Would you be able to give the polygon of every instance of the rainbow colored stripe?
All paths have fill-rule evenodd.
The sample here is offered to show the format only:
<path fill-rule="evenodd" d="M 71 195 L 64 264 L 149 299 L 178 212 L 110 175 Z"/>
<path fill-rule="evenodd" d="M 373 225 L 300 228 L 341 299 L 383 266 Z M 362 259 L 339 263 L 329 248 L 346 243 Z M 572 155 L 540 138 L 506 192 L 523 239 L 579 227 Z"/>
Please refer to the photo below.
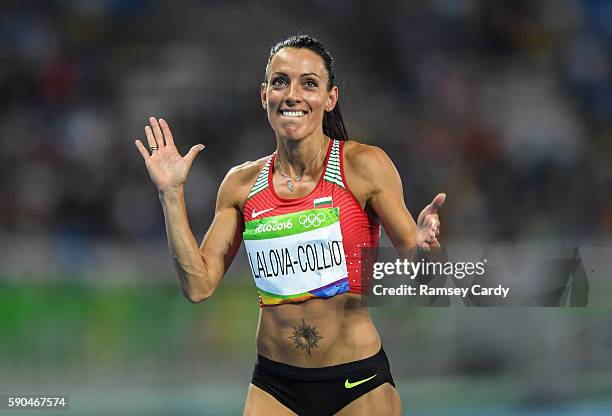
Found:
<path fill-rule="evenodd" d="M 341 293 L 348 292 L 349 288 L 348 278 L 346 276 L 345 278 L 316 289 L 307 292 L 291 295 L 279 295 L 264 291 L 258 288 L 260 303 L 263 306 L 269 306 L 278 305 L 286 303 L 291 303 L 302 302 L 314 298 L 326 298 L 334 296 Z"/>

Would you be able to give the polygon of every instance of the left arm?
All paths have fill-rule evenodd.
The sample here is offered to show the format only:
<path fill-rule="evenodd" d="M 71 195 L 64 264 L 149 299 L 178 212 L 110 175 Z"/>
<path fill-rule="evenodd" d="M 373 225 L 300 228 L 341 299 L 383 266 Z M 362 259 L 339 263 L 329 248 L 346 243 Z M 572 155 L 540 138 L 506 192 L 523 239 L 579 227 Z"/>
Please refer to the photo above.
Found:
<path fill-rule="evenodd" d="M 344 147 L 345 161 L 345 172 L 350 189 L 363 206 L 369 206 L 379 218 L 393 245 L 400 251 L 413 250 L 417 246 L 426 250 L 440 246 L 438 239 L 440 222 L 438 217 L 437 210 L 444 202 L 446 194 L 438 194 L 429 205 L 424 208 L 419 215 L 416 223 L 405 205 L 402 182 L 398 172 L 393 163 L 384 151 L 378 147 L 361 144 L 354 142 L 346 142 Z"/>

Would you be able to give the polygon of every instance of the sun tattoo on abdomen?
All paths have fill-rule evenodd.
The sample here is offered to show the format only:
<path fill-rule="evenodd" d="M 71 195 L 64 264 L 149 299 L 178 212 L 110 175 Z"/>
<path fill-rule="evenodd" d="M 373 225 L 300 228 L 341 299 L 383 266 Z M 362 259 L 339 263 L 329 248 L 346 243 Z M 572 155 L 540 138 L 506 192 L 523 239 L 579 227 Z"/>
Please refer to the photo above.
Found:
<path fill-rule="evenodd" d="M 297 327 L 293 327 L 293 335 L 288 338 L 293 340 L 297 348 L 301 349 L 305 349 L 311 355 L 311 349 L 318 347 L 318 341 L 323 337 L 318 335 L 316 328 L 305 323 L 304 319 L 302 319 L 302 323 Z"/>

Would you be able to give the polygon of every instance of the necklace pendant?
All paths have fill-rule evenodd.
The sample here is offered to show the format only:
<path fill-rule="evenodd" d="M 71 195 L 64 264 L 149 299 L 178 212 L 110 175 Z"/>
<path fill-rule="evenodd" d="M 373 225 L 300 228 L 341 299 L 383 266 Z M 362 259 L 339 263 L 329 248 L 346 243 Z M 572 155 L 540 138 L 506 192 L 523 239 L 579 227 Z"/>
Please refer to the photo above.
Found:
<path fill-rule="evenodd" d="M 288 189 L 292 192 L 294 191 L 294 187 L 293 183 L 291 179 L 288 179 L 287 181 L 287 185 Z"/>

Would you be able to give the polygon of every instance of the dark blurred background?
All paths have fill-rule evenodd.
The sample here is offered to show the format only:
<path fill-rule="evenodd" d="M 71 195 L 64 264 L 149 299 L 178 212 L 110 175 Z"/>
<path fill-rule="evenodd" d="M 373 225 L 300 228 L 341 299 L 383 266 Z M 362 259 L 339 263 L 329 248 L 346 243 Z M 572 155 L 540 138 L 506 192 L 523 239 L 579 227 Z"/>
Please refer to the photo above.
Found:
<path fill-rule="evenodd" d="M 193 232 L 200 241 L 212 219 L 217 187 L 229 167 L 272 153 L 276 142 L 260 104 L 259 91 L 270 46 L 292 34 L 308 33 L 322 40 L 335 58 L 343 113 L 351 138 L 382 147 L 393 159 L 402 177 L 407 205 L 414 217 L 440 191 L 449 195 L 441 212 L 443 244 L 553 244 L 601 248 L 593 258 L 605 266 L 612 232 L 612 2 L 604 0 L 487 1 L 458 0 L 362 2 L 344 0 L 280 2 L 66 0 L 62 1 L 2 1 L 0 14 L 0 393 L 53 392 L 71 394 L 73 414 L 240 414 L 255 355 L 254 337 L 258 311 L 256 294 L 241 252 L 212 300 L 193 306 L 180 296 L 167 252 L 163 218 L 157 195 L 134 144 L 151 115 L 168 119 L 181 153 L 200 142 L 207 147 L 197 158 L 187 184 L 187 203 Z M 374 309 L 407 414 L 440 415 L 595 415 L 612 414 L 612 328 L 609 274 L 589 266 L 592 299 L 588 309 Z"/>

